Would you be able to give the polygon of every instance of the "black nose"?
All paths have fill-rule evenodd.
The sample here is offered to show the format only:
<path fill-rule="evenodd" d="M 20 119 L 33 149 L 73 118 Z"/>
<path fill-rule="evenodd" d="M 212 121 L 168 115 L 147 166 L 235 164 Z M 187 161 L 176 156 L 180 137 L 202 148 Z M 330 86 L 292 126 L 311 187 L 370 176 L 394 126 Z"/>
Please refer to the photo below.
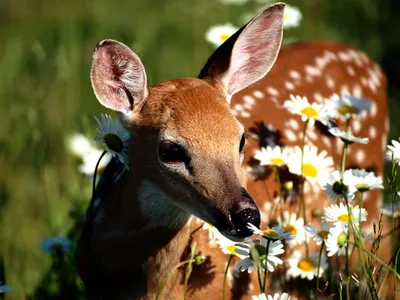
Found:
<path fill-rule="evenodd" d="M 238 236 L 239 237 L 243 237 L 243 238 L 253 235 L 252 231 L 248 229 L 247 224 L 250 223 L 259 228 L 260 224 L 260 213 L 258 209 L 248 208 L 247 208 L 235 213 L 231 213 L 231 220 L 234 226 L 236 233 L 234 234 Z"/>

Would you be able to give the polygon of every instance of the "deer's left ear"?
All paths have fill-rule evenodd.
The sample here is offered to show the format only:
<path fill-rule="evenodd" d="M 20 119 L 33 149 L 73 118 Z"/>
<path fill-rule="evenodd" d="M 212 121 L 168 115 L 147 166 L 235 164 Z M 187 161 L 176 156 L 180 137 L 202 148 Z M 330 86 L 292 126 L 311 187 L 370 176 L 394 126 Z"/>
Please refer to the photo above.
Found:
<path fill-rule="evenodd" d="M 201 71 L 198 77 L 206 80 L 218 88 L 223 90 L 228 99 L 234 94 L 245 88 L 265 76 L 273 65 L 277 57 L 282 41 L 284 3 L 279 3 L 266 8 L 257 15 L 246 25 L 239 30 L 219 47 L 211 56 Z"/>

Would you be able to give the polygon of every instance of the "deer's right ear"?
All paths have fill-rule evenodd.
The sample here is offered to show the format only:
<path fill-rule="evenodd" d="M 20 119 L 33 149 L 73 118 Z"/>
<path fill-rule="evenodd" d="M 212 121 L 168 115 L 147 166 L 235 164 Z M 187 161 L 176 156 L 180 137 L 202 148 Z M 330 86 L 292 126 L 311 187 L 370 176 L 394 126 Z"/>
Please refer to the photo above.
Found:
<path fill-rule="evenodd" d="M 144 67 L 138 56 L 125 45 L 119 42 L 112 40 L 103 40 L 97 44 L 93 56 L 91 75 L 91 80 L 95 95 L 101 104 L 108 108 L 128 115 L 140 102 L 147 98 L 148 92 L 147 78 Z"/>

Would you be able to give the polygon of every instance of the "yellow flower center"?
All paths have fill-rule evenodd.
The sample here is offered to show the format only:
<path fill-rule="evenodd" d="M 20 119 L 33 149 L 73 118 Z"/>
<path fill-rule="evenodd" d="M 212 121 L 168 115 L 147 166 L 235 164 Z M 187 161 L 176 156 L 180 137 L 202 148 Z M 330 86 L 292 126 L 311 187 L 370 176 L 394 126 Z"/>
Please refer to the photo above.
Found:
<path fill-rule="evenodd" d="M 273 165 L 281 165 L 285 163 L 285 162 L 282 158 L 276 157 L 278 158 L 272 158 L 270 159 L 270 163 Z"/>
<path fill-rule="evenodd" d="M 303 115 L 304 115 L 308 117 L 309 118 L 318 117 L 319 115 L 318 111 L 313 108 L 314 107 L 309 106 L 304 108 L 300 111 Z"/>
<path fill-rule="evenodd" d="M 231 254 L 236 255 L 235 249 L 237 248 L 233 245 L 228 245 L 226 248 L 227 251 Z"/>
<path fill-rule="evenodd" d="M 221 33 L 220 35 L 220 39 L 223 43 L 224 42 L 231 36 L 227 33 Z"/>
<path fill-rule="evenodd" d="M 122 151 L 123 147 L 123 142 L 119 136 L 115 134 L 111 133 L 106 133 L 103 138 L 105 143 L 106 143 L 107 147 L 114 151 L 119 153 Z"/>
<path fill-rule="evenodd" d="M 350 220 L 353 221 L 354 219 L 353 215 L 349 216 L 348 214 L 343 214 L 339 216 L 338 215 L 338 220 L 344 222 L 349 222 Z"/>
<path fill-rule="evenodd" d="M 306 164 L 308 163 L 304 164 L 303 165 L 302 171 L 305 176 L 308 177 L 314 178 L 317 177 L 318 173 L 318 169 L 312 164 Z"/>
<path fill-rule="evenodd" d="M 338 111 L 339 113 L 344 115 L 345 114 L 355 114 L 359 113 L 359 109 L 356 107 L 354 106 L 344 105 L 342 106 L 338 109 Z"/>
<path fill-rule="evenodd" d="M 324 230 L 322 230 L 318 232 L 318 236 L 322 239 L 326 240 L 329 234 L 329 232 Z"/>
<path fill-rule="evenodd" d="M 312 259 L 308 258 L 302 258 L 298 263 L 297 267 L 303 271 L 308 272 L 313 271 L 316 266 L 315 262 Z"/>
<path fill-rule="evenodd" d="M 363 190 L 367 189 L 368 191 L 369 187 L 369 184 L 365 182 L 362 182 L 358 183 L 355 185 L 358 190 Z"/>
<path fill-rule="evenodd" d="M 277 232 L 275 230 L 271 229 L 266 229 L 262 231 L 263 233 L 269 237 L 277 237 L 279 236 Z"/>
<path fill-rule="evenodd" d="M 285 231 L 294 235 L 298 234 L 297 233 L 297 229 L 293 226 L 294 225 L 288 224 L 283 227 Z"/>

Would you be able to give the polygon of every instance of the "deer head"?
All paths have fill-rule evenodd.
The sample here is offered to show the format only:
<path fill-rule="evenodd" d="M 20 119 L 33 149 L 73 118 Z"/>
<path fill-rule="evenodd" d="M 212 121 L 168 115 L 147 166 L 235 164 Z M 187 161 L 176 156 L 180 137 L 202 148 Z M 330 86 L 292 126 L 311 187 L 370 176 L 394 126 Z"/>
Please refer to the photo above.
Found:
<path fill-rule="evenodd" d="M 106 107 L 117 111 L 123 124 L 132 133 L 131 146 L 131 171 L 140 177 L 141 181 L 137 197 L 141 203 L 142 215 L 159 226 L 175 226 L 192 214 L 215 226 L 227 237 L 239 240 L 252 234 L 245 226 L 249 223 L 260 226 L 260 213 L 245 187 L 245 179 L 241 168 L 245 138 L 243 127 L 230 112 L 229 101 L 231 96 L 265 76 L 275 62 L 282 41 L 283 4 L 276 4 L 262 11 L 214 52 L 200 73 L 199 77 L 166 81 L 149 88 L 144 67 L 138 56 L 123 44 L 113 40 L 103 40 L 95 47 L 91 75 L 92 84 L 99 102 Z"/>

